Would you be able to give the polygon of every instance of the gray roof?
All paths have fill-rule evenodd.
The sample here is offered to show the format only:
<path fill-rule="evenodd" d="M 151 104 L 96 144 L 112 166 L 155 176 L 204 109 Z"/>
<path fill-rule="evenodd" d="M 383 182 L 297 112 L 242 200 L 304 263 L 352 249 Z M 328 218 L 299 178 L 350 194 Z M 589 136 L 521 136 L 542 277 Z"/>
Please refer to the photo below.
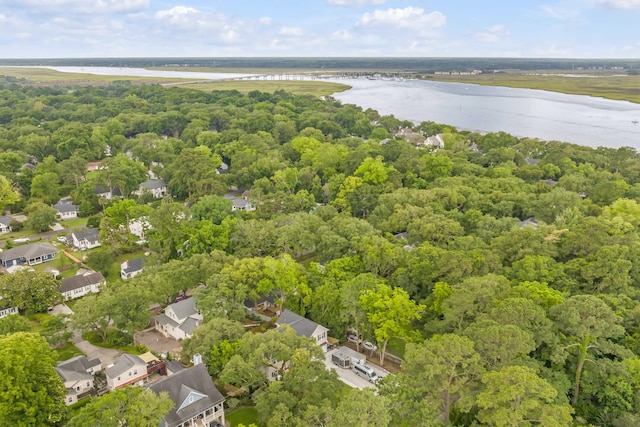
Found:
<path fill-rule="evenodd" d="M 531 158 L 529 157 L 525 157 L 525 162 L 530 165 L 535 165 L 539 163 L 540 161 L 540 159 Z"/>
<path fill-rule="evenodd" d="M 1 223 L 7 226 L 11 226 L 10 225 L 13 220 L 11 217 L 6 216 L 2 215 L 1 217 L 0 215 L 0 223 Z"/>
<path fill-rule="evenodd" d="M 99 241 L 99 233 L 98 229 L 94 228 L 89 228 L 81 230 L 72 233 L 72 236 L 79 240 L 86 240 L 90 242 L 94 242 Z"/>
<path fill-rule="evenodd" d="M 161 179 L 150 179 L 140 184 L 140 188 L 143 189 L 157 189 L 166 187 L 166 183 Z"/>
<path fill-rule="evenodd" d="M 198 325 L 198 321 L 196 319 L 192 318 L 187 318 L 180 327 L 180 329 L 184 331 L 187 335 L 189 335 L 196 329 Z"/>
<path fill-rule="evenodd" d="M 60 200 L 60 201 L 56 203 L 56 204 L 52 206 L 59 212 L 61 213 L 70 212 L 77 212 L 78 210 L 77 206 L 72 203 L 68 201 L 66 201 Z"/>
<path fill-rule="evenodd" d="M 105 280 L 104 276 L 99 272 L 95 272 L 90 274 L 84 275 L 78 275 L 67 278 L 61 280 L 61 286 L 58 291 L 62 293 L 70 291 L 91 285 L 98 284 Z"/>
<path fill-rule="evenodd" d="M 176 328 L 180 326 L 181 325 L 166 315 L 164 314 L 160 314 L 156 316 L 155 315 L 154 320 L 157 322 L 163 325 L 170 325 Z"/>
<path fill-rule="evenodd" d="M 537 228 L 538 224 L 534 217 L 531 217 L 519 222 L 519 227 L 521 228 L 529 226 L 530 227 Z"/>
<path fill-rule="evenodd" d="M 129 369 L 137 364 L 142 364 L 146 366 L 146 362 L 136 355 L 124 353 L 117 359 L 113 365 L 105 370 L 106 375 L 112 378 L 116 377 L 121 375 Z"/>
<path fill-rule="evenodd" d="M 168 360 L 164 363 L 166 363 L 167 370 L 171 372 L 173 374 L 180 372 L 186 369 L 182 364 L 174 360 Z"/>
<path fill-rule="evenodd" d="M 142 270 L 143 266 L 143 258 L 136 258 L 131 260 L 127 261 L 127 266 L 122 270 L 126 273 L 129 273 Z"/>
<path fill-rule="evenodd" d="M 27 259 L 31 259 L 42 256 L 59 252 L 58 250 L 49 244 L 45 243 L 33 243 L 21 246 L 20 246 L 4 251 L 0 254 L 0 261 L 7 261 L 22 258 Z"/>
<path fill-rule="evenodd" d="M 172 309 L 176 315 L 178 319 L 182 319 L 197 314 L 198 312 L 195 301 L 195 298 L 188 298 L 186 299 L 172 304 L 167 307 Z"/>
<path fill-rule="evenodd" d="M 91 379 L 92 375 L 88 373 L 89 369 L 101 365 L 101 362 L 99 358 L 89 360 L 86 356 L 79 356 L 59 363 L 57 367 L 55 368 L 59 375 L 66 381 L 75 381 L 87 379 Z"/>
<path fill-rule="evenodd" d="M 229 193 L 224 195 L 225 198 L 231 201 L 233 206 L 237 209 L 244 209 L 248 206 L 250 206 L 249 202 L 243 198 L 238 197 L 233 194 Z"/>
<path fill-rule="evenodd" d="M 164 378 L 149 386 L 148 389 L 153 391 L 158 394 L 165 391 L 176 405 L 165 417 L 164 422 L 166 426 L 173 426 L 190 419 L 207 409 L 224 402 L 224 398 L 216 388 L 204 364 L 200 364 L 184 370 Z M 206 396 L 188 405 L 183 406 L 184 401 L 192 391 Z"/>
<path fill-rule="evenodd" d="M 281 315 L 278 319 L 276 323 L 278 325 L 288 325 L 296 331 L 297 335 L 302 336 L 311 337 L 313 333 L 319 325 L 318 324 L 287 309 L 284 309 Z"/>

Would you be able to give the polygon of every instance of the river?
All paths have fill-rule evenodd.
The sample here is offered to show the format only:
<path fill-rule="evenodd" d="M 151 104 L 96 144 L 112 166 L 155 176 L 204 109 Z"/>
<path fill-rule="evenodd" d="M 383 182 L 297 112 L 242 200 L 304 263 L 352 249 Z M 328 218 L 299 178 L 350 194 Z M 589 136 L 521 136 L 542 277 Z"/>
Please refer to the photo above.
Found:
<path fill-rule="evenodd" d="M 484 133 L 503 131 L 517 136 L 569 142 L 594 147 L 600 146 L 613 147 L 630 146 L 640 151 L 640 104 L 579 95 L 572 95 L 536 90 L 476 85 L 471 84 L 410 80 L 391 80 L 344 79 L 335 81 L 353 86 L 350 90 L 333 95 L 342 102 L 374 109 L 385 115 L 393 114 L 397 118 L 416 122 L 429 121 L 448 124 L 464 130 L 470 130 Z M 203 80 L 210 79 L 214 80 L 248 76 L 245 74 L 211 73 L 149 70 L 138 68 L 84 67 L 45 67 L 59 71 L 129 76 L 193 78 Z"/>

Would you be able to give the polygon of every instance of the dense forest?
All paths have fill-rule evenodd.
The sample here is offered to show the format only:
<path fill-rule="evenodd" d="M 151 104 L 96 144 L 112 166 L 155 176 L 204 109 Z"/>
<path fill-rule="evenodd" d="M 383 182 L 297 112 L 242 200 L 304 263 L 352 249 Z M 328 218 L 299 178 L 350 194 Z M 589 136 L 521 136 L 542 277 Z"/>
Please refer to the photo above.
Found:
<path fill-rule="evenodd" d="M 430 122 L 415 124 L 335 101 L 285 93 L 204 92 L 155 86 L 129 86 L 125 82 L 102 88 L 35 88 L 5 83 L 0 90 L 0 206 L 13 212 L 26 212 L 31 228 L 47 230 L 48 222 L 41 218 L 60 197 L 71 196 L 81 215 L 99 227 L 103 248 L 89 253 L 87 263 L 106 273 L 116 257 L 140 249 L 126 226 L 133 218 L 148 218 L 148 268 L 130 281 L 112 280 L 103 292 L 77 300 L 71 322 L 77 328 L 109 338 L 109 330 L 118 330 L 125 341 L 150 322 L 149 304 L 167 305 L 185 291 L 193 291 L 206 322 L 183 344 L 185 360 L 200 352 L 218 385 L 230 384 L 248 390 L 241 403 L 255 406 L 260 424 L 267 426 L 640 426 L 640 156 L 632 148 L 589 148 L 560 142 L 518 138 L 502 133 L 481 135 Z M 293 333 L 247 333 L 240 322 L 246 315 L 243 301 L 274 293 L 284 306 L 329 328 L 331 336 L 343 340 L 348 329 L 377 344 L 383 363 L 388 351 L 402 358 L 401 369 L 380 381 L 377 393 L 355 389 L 345 392 L 334 374 L 317 361 L 319 349 Z M 0 418 L 22 425 L 89 425 L 102 412 L 91 405 L 109 404 L 103 396 L 70 416 L 51 391 L 38 410 L 30 410 L 3 374 L 0 383 Z M 0 320 L 0 372 L 9 372 L 20 359 L 6 355 L 47 351 L 36 338 L 14 340 L 27 329 L 16 320 Z M 170 195 L 159 201 L 133 194 L 150 170 L 167 182 Z M 273 359 L 293 361 L 281 381 L 267 382 L 261 370 Z M 224 195 L 231 190 L 246 197 L 256 210 L 236 212 Z M 96 185 L 120 189 L 124 199 L 104 200 L 95 194 Z M 0 281 L 0 291 L 9 299 L 17 277 Z M 87 163 L 99 160 L 107 167 L 88 174 Z M 444 146 L 424 144 L 425 139 L 439 134 Z M 26 312 L 43 309 L 26 304 L 20 308 Z M 229 173 L 215 173 L 225 163 Z M 40 385 L 44 373 L 30 380 Z"/>

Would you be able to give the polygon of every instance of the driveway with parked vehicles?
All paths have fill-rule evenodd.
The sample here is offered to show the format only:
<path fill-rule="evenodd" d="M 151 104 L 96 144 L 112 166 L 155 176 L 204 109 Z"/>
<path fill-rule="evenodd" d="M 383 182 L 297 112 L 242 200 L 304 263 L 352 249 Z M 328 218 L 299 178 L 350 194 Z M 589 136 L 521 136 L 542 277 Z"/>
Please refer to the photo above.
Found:
<path fill-rule="evenodd" d="M 351 387 L 360 389 L 369 388 L 376 388 L 376 385 L 370 382 L 364 378 L 357 375 L 352 368 L 341 368 L 335 365 L 332 360 L 332 354 L 339 350 L 335 349 L 327 352 L 325 355 L 325 365 L 328 370 L 335 370 L 337 373 L 340 380 Z M 368 363 L 365 365 L 375 370 L 379 377 L 384 377 L 388 375 L 388 371 L 378 366 Z"/>

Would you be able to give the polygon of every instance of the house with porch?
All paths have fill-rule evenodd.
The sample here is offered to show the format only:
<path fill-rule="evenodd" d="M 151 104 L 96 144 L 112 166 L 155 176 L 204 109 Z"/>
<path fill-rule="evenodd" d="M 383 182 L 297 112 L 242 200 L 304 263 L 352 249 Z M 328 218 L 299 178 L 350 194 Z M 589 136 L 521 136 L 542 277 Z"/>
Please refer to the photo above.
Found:
<path fill-rule="evenodd" d="M 164 313 L 159 315 L 154 318 L 155 328 L 166 337 L 178 340 L 182 340 L 190 337 L 193 331 L 201 324 L 203 319 L 202 315 L 197 308 L 194 298 L 188 298 L 172 304 L 166 307 Z"/>
<path fill-rule="evenodd" d="M 101 246 L 99 240 L 99 233 L 98 229 L 94 228 L 89 228 L 77 231 L 76 231 L 71 234 L 72 239 L 74 248 L 78 249 L 83 250 L 91 249 L 96 247 Z"/>
<path fill-rule="evenodd" d="M 23 264 L 34 265 L 53 260 L 58 250 L 50 244 L 38 242 L 15 247 L 4 251 L 0 253 L 0 262 L 3 267 L 7 268 Z"/>
<path fill-rule="evenodd" d="M 61 280 L 61 284 L 59 291 L 62 295 L 65 301 L 81 297 L 90 293 L 98 293 L 102 287 L 106 285 L 106 280 L 101 272 L 92 272 L 82 275 L 82 274 L 66 278 Z"/>
<path fill-rule="evenodd" d="M 168 193 L 167 187 L 165 182 L 161 179 L 148 179 L 148 180 L 140 184 L 139 189 L 132 193 L 138 196 L 141 196 L 147 192 L 153 195 L 153 197 L 157 199 L 165 197 Z"/>
<path fill-rule="evenodd" d="M 224 398 L 216 388 L 204 364 L 199 364 L 187 369 L 183 370 L 162 379 L 150 385 L 147 389 L 159 394 L 165 391 L 174 403 L 174 407 L 164 418 L 160 427 L 208 427 L 213 426 L 215 422 L 225 425 Z"/>
<path fill-rule="evenodd" d="M 105 373 L 107 382 L 107 386 L 110 391 L 130 385 L 142 386 L 148 376 L 147 368 L 147 364 L 143 359 L 136 355 L 124 353 L 113 364 L 106 368 Z"/>
<path fill-rule="evenodd" d="M 7 216 L 2 215 L 1 217 L 0 215 L 0 234 L 8 233 L 12 231 L 11 224 L 13 220 L 13 219 Z"/>
<path fill-rule="evenodd" d="M 70 198 L 63 198 L 54 205 L 53 204 L 53 208 L 56 209 L 56 216 L 58 220 L 64 220 L 76 218 L 78 217 L 78 207 L 74 204 L 72 202 Z"/>
<path fill-rule="evenodd" d="M 294 329 L 298 336 L 303 336 L 314 339 L 319 346 L 326 352 L 328 344 L 328 333 L 329 329 L 291 311 L 285 308 L 276 322 L 276 326 L 287 325 Z"/>
<path fill-rule="evenodd" d="M 77 402 L 78 400 L 91 395 L 94 389 L 94 375 L 103 369 L 99 358 L 89 360 L 86 356 L 79 356 L 68 360 L 60 362 L 55 369 L 58 374 L 63 380 L 66 391 L 65 401 L 66 405 L 71 405 Z"/>
<path fill-rule="evenodd" d="M 143 271 L 143 257 L 126 261 L 121 264 L 121 271 L 120 269 L 121 278 L 124 280 L 134 277 L 138 274 Z"/>
<path fill-rule="evenodd" d="M 239 197 L 233 193 L 229 193 L 224 195 L 224 197 L 232 202 L 232 211 L 236 211 L 239 210 L 243 211 L 247 211 L 247 212 L 256 210 L 256 208 L 253 204 L 248 201 L 246 197 Z"/>

